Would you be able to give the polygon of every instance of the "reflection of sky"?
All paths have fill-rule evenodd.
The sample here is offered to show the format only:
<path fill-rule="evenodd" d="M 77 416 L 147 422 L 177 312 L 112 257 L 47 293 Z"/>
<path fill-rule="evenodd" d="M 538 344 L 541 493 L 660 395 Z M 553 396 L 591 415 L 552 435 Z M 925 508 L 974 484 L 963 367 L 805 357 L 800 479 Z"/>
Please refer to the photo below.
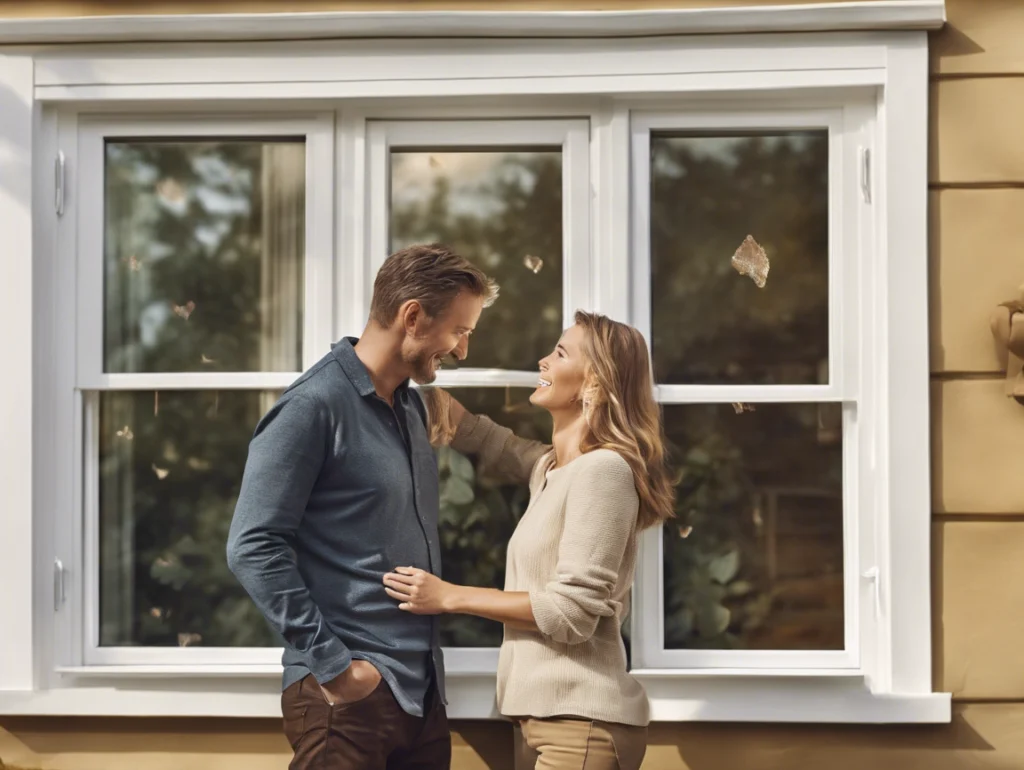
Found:
<path fill-rule="evenodd" d="M 652 136 L 652 147 L 663 146 L 675 151 L 685 150 L 698 160 L 712 159 L 729 166 L 737 165 L 742 150 L 754 141 L 759 141 L 769 153 L 787 145 L 795 152 L 802 152 L 807 150 L 813 142 L 826 136 L 826 132 L 812 131 L 814 132 L 797 132 L 775 135 L 759 134 L 755 136 Z M 655 173 L 676 176 L 685 175 L 685 169 L 679 167 L 664 153 L 652 153 Z"/>
<path fill-rule="evenodd" d="M 391 153 L 391 196 L 392 206 L 399 209 L 419 206 L 428 201 L 438 181 L 445 180 L 449 186 L 448 211 L 455 217 L 465 216 L 482 217 L 496 216 L 504 210 L 505 202 L 500 197 L 484 195 L 484 189 L 499 181 L 513 182 L 529 193 L 537 182 L 536 176 L 525 163 L 541 154 L 559 155 L 559 151 L 517 152 L 395 152 Z"/>
<path fill-rule="evenodd" d="M 128 185 L 134 196 L 127 233 L 130 243 L 121 243 L 121 252 L 107 265 L 112 280 L 118 281 L 119 260 L 134 253 L 146 266 L 165 258 L 181 257 L 173 245 L 160 241 L 157 236 L 160 220 L 168 216 L 183 218 L 189 214 L 189 201 L 197 202 L 205 214 L 191 226 L 192 235 L 208 256 L 215 255 L 231 232 L 233 220 L 251 216 L 254 181 L 258 179 L 259 168 L 240 165 L 224 155 L 224 143 L 201 142 L 189 143 L 145 143 L 148 151 L 144 156 L 139 142 L 109 142 L 106 147 L 108 180 L 115 184 Z M 161 329 L 174 317 L 169 303 L 151 284 L 151 271 L 144 269 L 136 273 L 128 289 L 134 303 L 139 303 L 138 318 L 139 344 L 148 347 L 156 346 Z M 186 179 L 172 179 L 168 173 L 176 157 L 184 157 L 194 176 Z M 170 178 L 183 195 L 180 199 L 169 198 L 160 192 L 160 183 Z M 107 222 L 123 233 L 123 223 Z M 187 297 L 170 298 L 176 302 L 186 302 Z M 233 253 L 228 249 L 225 258 Z"/>

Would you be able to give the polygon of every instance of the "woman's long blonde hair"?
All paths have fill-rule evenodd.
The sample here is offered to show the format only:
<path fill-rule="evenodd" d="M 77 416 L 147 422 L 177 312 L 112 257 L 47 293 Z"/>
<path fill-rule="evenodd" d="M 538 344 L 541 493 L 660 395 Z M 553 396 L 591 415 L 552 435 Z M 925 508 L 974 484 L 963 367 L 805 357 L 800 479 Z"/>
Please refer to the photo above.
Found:
<path fill-rule="evenodd" d="M 674 517 L 675 494 L 674 483 L 665 458 L 665 442 L 659 408 L 654 396 L 652 372 L 646 342 L 635 328 L 598 314 L 576 311 L 575 323 L 584 329 L 585 376 L 582 397 L 587 430 L 579 448 L 583 453 L 597 449 L 611 449 L 624 458 L 631 468 L 640 503 L 637 527 L 644 529 Z"/>

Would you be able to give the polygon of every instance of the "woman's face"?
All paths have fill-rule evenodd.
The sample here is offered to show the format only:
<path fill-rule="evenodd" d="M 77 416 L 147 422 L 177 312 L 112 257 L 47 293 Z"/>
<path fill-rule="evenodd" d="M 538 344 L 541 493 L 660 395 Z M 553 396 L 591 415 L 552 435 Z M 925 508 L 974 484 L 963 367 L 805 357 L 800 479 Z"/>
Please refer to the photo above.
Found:
<path fill-rule="evenodd" d="M 585 371 L 583 353 L 584 329 L 578 325 L 574 325 L 565 331 L 552 353 L 540 360 L 540 383 L 530 398 L 531 403 L 544 408 L 551 412 L 581 408 L 581 393 L 584 382 Z"/>

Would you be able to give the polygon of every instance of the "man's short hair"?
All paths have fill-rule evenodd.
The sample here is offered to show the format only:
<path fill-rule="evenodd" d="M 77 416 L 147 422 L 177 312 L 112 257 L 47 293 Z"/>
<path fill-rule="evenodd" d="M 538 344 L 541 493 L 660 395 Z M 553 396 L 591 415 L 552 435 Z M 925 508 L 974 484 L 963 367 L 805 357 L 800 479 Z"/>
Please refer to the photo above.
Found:
<path fill-rule="evenodd" d="M 416 299 L 429 317 L 434 318 L 442 314 L 463 290 L 484 299 L 484 307 L 490 306 L 498 296 L 498 285 L 479 269 L 444 244 L 415 244 L 390 255 L 379 270 L 375 279 L 370 314 L 372 321 L 386 328 L 391 327 L 403 303 Z"/>

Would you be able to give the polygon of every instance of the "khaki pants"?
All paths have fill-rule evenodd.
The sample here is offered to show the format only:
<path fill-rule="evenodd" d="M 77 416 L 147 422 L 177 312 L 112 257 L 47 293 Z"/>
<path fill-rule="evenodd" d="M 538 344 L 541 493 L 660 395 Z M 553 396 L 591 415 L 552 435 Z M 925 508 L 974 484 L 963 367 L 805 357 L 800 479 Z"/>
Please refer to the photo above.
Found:
<path fill-rule="evenodd" d="M 529 718 L 518 721 L 516 733 L 516 770 L 639 770 L 646 751 L 647 728 L 575 718 L 555 718 L 539 719 Z"/>

